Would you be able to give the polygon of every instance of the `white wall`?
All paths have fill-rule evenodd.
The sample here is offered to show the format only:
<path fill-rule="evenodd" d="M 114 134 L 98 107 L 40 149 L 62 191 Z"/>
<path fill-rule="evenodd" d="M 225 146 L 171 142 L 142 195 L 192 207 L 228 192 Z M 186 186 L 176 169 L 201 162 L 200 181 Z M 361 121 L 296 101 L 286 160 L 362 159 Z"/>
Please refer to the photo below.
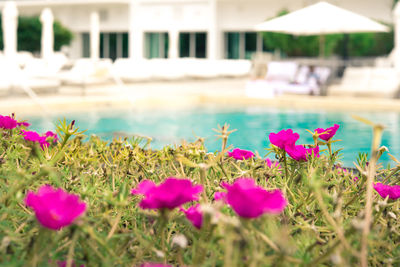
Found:
<path fill-rule="evenodd" d="M 139 20 L 141 24 L 141 28 L 145 31 L 168 31 L 173 25 L 181 31 L 202 31 L 207 30 L 210 14 L 208 6 L 208 0 L 202 1 L 189 1 L 185 2 L 179 1 L 170 1 L 167 3 L 163 3 L 160 1 L 142 1 L 139 6 L 140 10 L 137 14 L 140 16 Z"/>
<path fill-rule="evenodd" d="M 99 11 L 100 17 L 100 27 L 101 31 L 110 31 L 114 32 L 123 31 L 127 32 L 129 28 L 129 12 L 127 4 L 109 5 L 103 4 L 101 5 L 91 5 L 51 6 L 55 19 L 60 21 L 64 25 L 74 32 L 89 32 L 90 28 L 90 13 L 93 11 Z M 19 7 L 19 11 L 21 15 L 40 15 L 42 8 L 35 6 L 33 7 Z"/>

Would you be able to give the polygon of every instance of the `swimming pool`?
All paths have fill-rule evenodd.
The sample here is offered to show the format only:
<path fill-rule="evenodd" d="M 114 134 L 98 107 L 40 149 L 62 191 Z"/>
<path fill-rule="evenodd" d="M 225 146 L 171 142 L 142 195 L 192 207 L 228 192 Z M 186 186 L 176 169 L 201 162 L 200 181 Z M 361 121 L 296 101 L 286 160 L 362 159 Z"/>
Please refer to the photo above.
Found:
<path fill-rule="evenodd" d="M 282 109 L 251 108 L 229 109 L 220 109 L 212 108 L 185 110 L 129 111 L 97 112 L 81 114 L 77 113 L 66 114 L 65 119 L 70 120 L 76 119 L 76 125 L 82 129 L 88 129 L 87 134 L 94 134 L 110 140 L 116 133 L 130 135 L 137 134 L 153 137 L 152 148 L 159 148 L 165 145 L 179 143 L 182 139 L 193 141 L 202 136 L 209 151 L 214 151 L 221 148 L 221 141 L 217 139 L 216 134 L 212 129 L 225 123 L 230 124 L 230 129 L 238 129 L 229 136 L 228 144 L 235 147 L 256 151 L 263 157 L 266 153 L 265 148 L 269 147 L 268 133 L 290 128 L 301 135 L 298 143 L 312 143 L 312 137 L 305 129 L 313 130 L 318 127 L 325 128 L 329 127 L 336 123 L 341 126 L 336 137 L 344 141 L 333 144 L 335 150 L 343 147 L 341 160 L 345 166 L 353 166 L 352 162 L 356 160 L 358 152 L 370 152 L 370 147 L 372 135 L 372 128 L 353 119 L 350 113 L 340 112 L 317 112 Z M 363 112 L 358 115 L 383 124 L 387 127 L 384 131 L 382 145 L 389 147 L 389 152 L 397 157 L 400 156 L 400 114 L 384 112 L 380 113 L 367 113 Z M 26 117 L 32 124 L 31 128 L 40 132 L 46 131 L 55 127 L 39 117 Z M 388 164 L 390 160 L 386 153 L 381 159 L 381 163 Z M 53 118 L 53 123 L 64 117 L 58 116 Z"/>

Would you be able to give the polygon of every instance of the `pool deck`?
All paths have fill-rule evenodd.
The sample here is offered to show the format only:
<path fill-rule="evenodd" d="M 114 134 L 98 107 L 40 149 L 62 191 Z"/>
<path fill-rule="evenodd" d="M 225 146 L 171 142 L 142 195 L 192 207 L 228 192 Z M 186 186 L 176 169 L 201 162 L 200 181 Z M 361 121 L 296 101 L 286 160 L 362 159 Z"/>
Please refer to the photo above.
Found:
<path fill-rule="evenodd" d="M 192 80 L 178 81 L 158 81 L 143 83 L 128 84 L 121 86 L 111 84 L 87 87 L 84 92 L 80 86 L 62 86 L 57 94 L 39 94 L 39 102 L 43 107 L 25 95 L 0 96 L 0 114 L 9 114 L 14 112 L 19 115 L 45 113 L 60 114 L 70 112 L 82 112 L 111 109 L 136 109 L 140 110 L 169 109 L 184 109 L 209 105 L 225 108 L 238 107 L 266 107 L 298 109 L 337 111 L 381 111 L 400 112 L 400 99 L 348 97 L 288 95 L 278 96 L 274 98 L 248 98 L 245 93 L 245 86 L 248 79 L 242 78 L 233 79 Z"/>

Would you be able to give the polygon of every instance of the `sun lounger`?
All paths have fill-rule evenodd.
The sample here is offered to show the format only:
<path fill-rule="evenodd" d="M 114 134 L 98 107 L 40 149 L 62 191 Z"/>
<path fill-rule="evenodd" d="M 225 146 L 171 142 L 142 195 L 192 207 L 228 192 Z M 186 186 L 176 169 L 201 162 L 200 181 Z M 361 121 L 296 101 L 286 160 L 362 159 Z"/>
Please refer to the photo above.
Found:
<path fill-rule="evenodd" d="M 227 77 L 240 77 L 247 76 L 250 74 L 251 68 L 251 61 L 247 60 L 218 60 L 215 64 L 216 70 L 218 74 L 218 76 Z"/>
<path fill-rule="evenodd" d="M 57 76 L 62 82 L 63 84 L 70 85 L 78 85 L 82 86 L 102 84 L 106 83 L 111 81 L 112 77 L 111 73 L 112 63 L 110 59 L 104 59 L 96 61 L 89 59 L 78 59 L 74 64 L 71 70 L 67 71 L 60 72 Z"/>
<path fill-rule="evenodd" d="M 400 81 L 398 74 L 394 68 L 386 67 L 348 67 L 345 71 L 341 83 L 338 85 L 329 86 L 328 91 L 328 95 L 368 96 L 393 97 L 397 97 L 399 89 Z"/>
<path fill-rule="evenodd" d="M 185 71 L 187 76 L 191 78 L 200 79 L 205 79 L 216 78 L 219 76 L 217 63 L 215 60 L 201 59 L 187 58 L 189 59 L 185 59 L 187 62 L 187 67 Z"/>
<path fill-rule="evenodd" d="M 268 63 L 267 73 L 265 79 L 269 82 L 284 82 L 289 83 L 294 81 L 295 79 L 298 68 L 298 64 L 294 62 L 277 62 L 273 61 Z"/>
<path fill-rule="evenodd" d="M 4 59 L 0 59 L 0 73 L 2 74 L 0 78 L 0 87 L 3 92 L 12 93 L 25 93 L 29 90 L 33 90 L 34 93 L 41 93 L 56 92 L 60 86 L 60 82 L 56 80 L 47 79 L 43 78 L 36 78 L 32 77 L 22 70 L 21 70 L 16 61 L 12 61 Z"/>
<path fill-rule="evenodd" d="M 149 62 L 150 69 L 152 70 L 151 78 L 158 80 L 177 80 L 182 79 L 186 77 L 186 69 L 189 68 L 187 59 L 151 59 Z"/>
<path fill-rule="evenodd" d="M 23 68 L 29 60 L 33 59 L 34 58 L 31 52 L 25 51 L 18 51 L 16 55 L 15 56 L 15 62 L 17 63 L 19 67 Z"/>
<path fill-rule="evenodd" d="M 140 60 L 126 59 L 120 58 L 115 61 L 112 67 L 112 73 L 120 78 L 124 82 L 128 82 L 126 83 L 132 82 L 149 81 L 152 77 L 152 72 L 149 60 L 144 60 L 146 59 Z"/>

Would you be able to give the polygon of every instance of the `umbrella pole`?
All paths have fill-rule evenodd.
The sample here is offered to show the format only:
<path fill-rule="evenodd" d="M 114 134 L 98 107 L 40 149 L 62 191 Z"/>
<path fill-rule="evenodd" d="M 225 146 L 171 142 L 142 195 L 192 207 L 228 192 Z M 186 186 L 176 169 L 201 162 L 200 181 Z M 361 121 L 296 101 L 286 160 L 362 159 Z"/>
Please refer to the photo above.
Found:
<path fill-rule="evenodd" d="M 325 56 L 325 35 L 320 35 L 319 38 L 319 56 L 320 58 L 324 58 Z"/>

